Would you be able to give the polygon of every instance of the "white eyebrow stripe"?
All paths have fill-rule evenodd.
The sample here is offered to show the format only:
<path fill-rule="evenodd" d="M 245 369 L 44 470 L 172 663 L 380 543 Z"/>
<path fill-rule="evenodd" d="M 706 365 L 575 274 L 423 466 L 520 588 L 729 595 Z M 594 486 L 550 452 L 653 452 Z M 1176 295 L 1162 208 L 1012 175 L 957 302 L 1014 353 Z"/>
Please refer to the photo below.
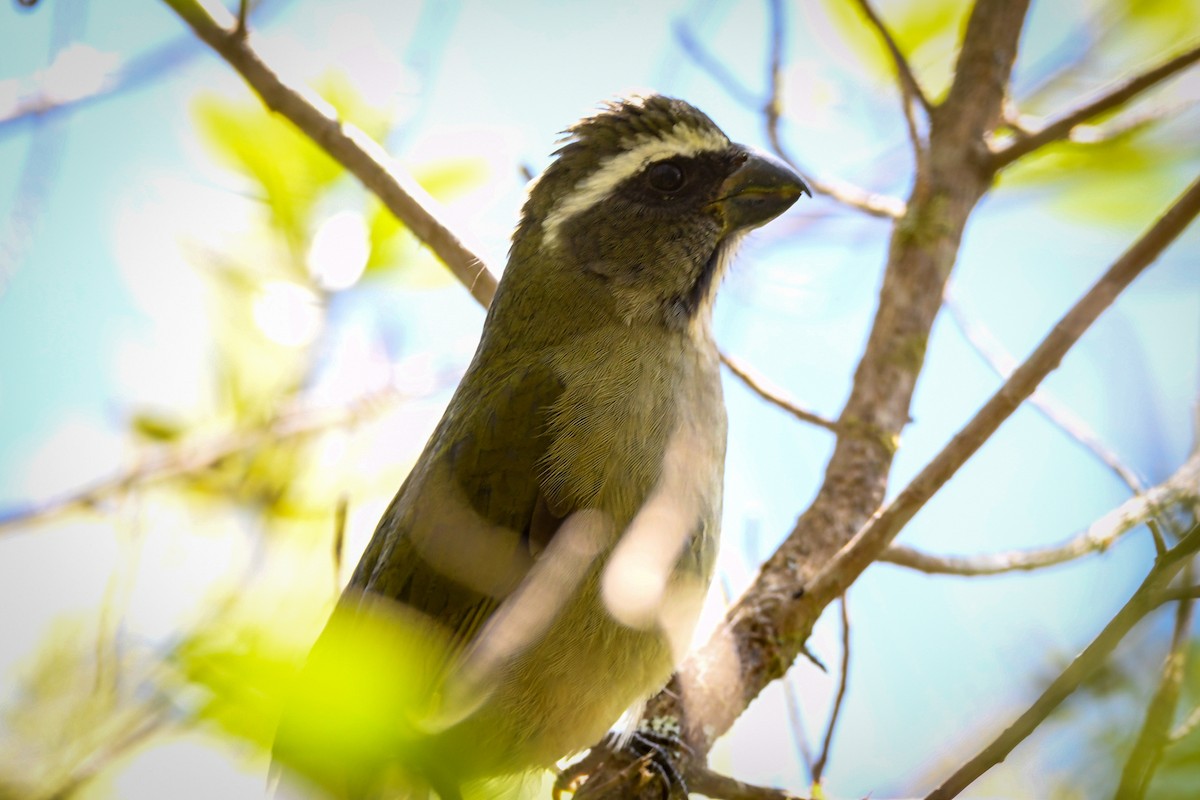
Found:
<path fill-rule="evenodd" d="M 543 224 L 543 241 L 550 246 L 556 246 L 560 229 L 565 222 L 588 209 L 607 196 L 622 182 L 656 160 L 676 156 L 693 156 L 706 152 L 721 152 L 730 146 L 730 142 L 721 132 L 710 129 L 698 129 L 681 121 L 665 134 L 648 138 L 630 150 L 612 156 L 585 178 L 578 182 L 571 193 L 560 200 L 547 216 Z"/>

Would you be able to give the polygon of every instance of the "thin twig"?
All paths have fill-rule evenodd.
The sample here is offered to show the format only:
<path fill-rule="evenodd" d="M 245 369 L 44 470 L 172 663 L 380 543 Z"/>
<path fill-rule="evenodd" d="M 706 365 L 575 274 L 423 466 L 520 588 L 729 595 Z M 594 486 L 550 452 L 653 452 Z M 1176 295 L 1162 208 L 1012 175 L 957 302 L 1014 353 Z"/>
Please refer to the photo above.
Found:
<path fill-rule="evenodd" d="M 803 409 L 791 399 L 787 397 L 785 392 L 754 371 L 739 360 L 723 352 L 719 356 L 723 364 L 750 389 L 760 397 L 802 421 L 836 433 L 839 429 L 838 423 Z"/>
<path fill-rule="evenodd" d="M 237 20 L 237 25 L 234 32 L 240 38 L 245 38 L 248 32 L 247 25 L 247 17 L 249 0 L 239 0 Z"/>
<path fill-rule="evenodd" d="M 928 554 L 911 547 L 892 544 L 882 554 L 878 560 L 928 573 L 966 576 L 989 575 L 1018 571 L 1030 571 L 1063 563 L 1096 552 L 1106 551 L 1116 540 L 1141 524 L 1151 524 L 1157 515 L 1174 508 L 1194 509 L 1200 506 L 1200 450 L 1194 450 L 1187 460 L 1167 479 L 1160 484 L 1129 499 L 1091 524 L 1086 531 L 1053 546 L 971 556 L 945 556 Z"/>
<path fill-rule="evenodd" d="M 703 71 L 728 94 L 741 105 L 752 108 L 759 105 L 759 99 L 712 53 L 703 44 L 695 35 L 688 24 L 682 20 L 676 20 L 672 28 L 681 50 Z"/>
<path fill-rule="evenodd" d="M 342 590 L 341 576 L 344 559 L 346 525 L 348 510 L 348 497 L 343 493 L 338 499 L 335 509 L 334 518 L 334 534 L 332 540 L 332 564 L 333 586 L 335 594 Z"/>
<path fill-rule="evenodd" d="M 801 710 L 795 687 L 789 674 L 782 679 L 783 689 L 790 728 L 800 763 L 804 764 L 811 780 L 814 758 L 806 738 Z"/>
<path fill-rule="evenodd" d="M 767 121 L 768 136 L 775 152 L 801 174 L 814 193 L 828 197 L 845 206 L 882 218 L 897 218 L 903 215 L 904 203 L 897 198 L 871 192 L 843 181 L 818 179 L 786 152 L 780 142 L 779 125 L 782 108 L 781 92 L 783 36 L 782 5 L 778 0 L 768 0 L 768 9 L 772 20 L 769 33 L 772 44 L 768 51 L 768 92 L 765 100 L 761 100 L 738 80 L 715 55 L 709 52 L 684 22 L 677 22 L 673 28 L 682 51 L 687 55 L 737 102 L 746 108 L 761 111 Z"/>
<path fill-rule="evenodd" d="M 839 602 L 840 607 L 841 627 L 842 658 L 836 695 L 826 729 L 820 753 L 812 769 L 812 779 L 814 784 L 820 785 L 828 761 L 833 737 L 843 704 L 848 686 L 849 665 L 851 656 L 850 641 L 850 622 L 845 595 L 842 595 Z"/>
<path fill-rule="evenodd" d="M 97 507 L 111 497 L 140 486 L 196 473 L 237 454 L 273 442 L 355 424 L 382 410 L 406 396 L 393 388 L 383 390 L 363 396 L 340 408 L 294 408 L 282 411 L 261 425 L 251 430 L 229 432 L 199 443 L 184 443 L 165 448 L 125 471 L 47 501 L 0 513 L 0 533 L 36 521 L 42 521 L 70 511 Z"/>
<path fill-rule="evenodd" d="M 1200 524 L 1193 527 L 1164 557 L 1160 558 L 1131 598 L 1101 632 L 1043 692 L 1034 703 L 984 749 L 957 770 L 940 786 L 928 795 L 926 800 L 947 800 L 956 796 L 982 774 L 1001 761 L 1022 741 L 1048 717 L 1053 710 L 1099 668 L 1134 625 L 1157 606 L 1157 598 L 1188 560 L 1200 547 Z"/>
<path fill-rule="evenodd" d="M 844 205 L 880 218 L 898 219 L 904 216 L 906 209 L 905 203 L 897 198 L 871 192 L 842 181 L 817 179 L 792 156 L 782 142 L 780 127 L 782 109 L 781 84 L 785 24 L 782 0 L 767 0 L 770 19 L 767 70 L 768 91 L 766 99 L 761 106 L 768 138 L 773 152 L 800 173 L 813 192 L 830 198 Z"/>
<path fill-rule="evenodd" d="M 930 113 L 933 109 L 933 105 L 925 94 L 916 78 L 909 62 L 903 54 L 890 30 L 877 13 L 868 0 L 858 0 L 859 6 L 883 40 L 895 65 L 902 90 L 918 102 L 926 113 Z"/>
<path fill-rule="evenodd" d="M 63 97 L 46 90 L 34 79 L 34 90 L 22 94 L 0 114 L 0 140 L 21 130 L 23 126 L 63 113 L 71 113 L 104 99 L 139 87 L 154 81 L 178 74 L 179 68 L 199 53 L 205 52 L 195 47 L 195 38 L 189 34 L 182 35 L 157 44 L 117 64 L 98 80 L 90 81 L 90 89 Z M 291 0 L 273 0 L 269 3 L 259 3 L 254 9 L 260 21 L 274 17 L 287 8 Z"/>
<path fill-rule="evenodd" d="M 699 794 L 712 800 L 803 800 L 800 797 L 783 790 L 749 784 L 715 772 L 705 767 L 701 766 L 688 769 L 685 778 L 689 792 Z"/>
<path fill-rule="evenodd" d="M 439 216 L 437 203 L 412 177 L 397 166 L 379 144 L 356 127 L 323 110 L 305 97 L 306 93 L 285 83 L 236 32 L 217 23 L 207 9 L 194 0 L 164 0 L 197 34 L 238 72 L 271 110 L 281 114 L 356 177 L 447 266 L 481 304 L 488 305 L 495 291 L 496 278 L 486 265 Z"/>
<path fill-rule="evenodd" d="M 901 51 L 890 30 L 868 0 L 858 0 L 859 7 L 880 36 L 889 52 L 896 70 L 901 93 L 901 103 L 914 156 L 919 163 L 925 158 L 925 146 L 920 136 L 914 110 L 914 103 L 919 103 L 927 117 L 932 111 L 932 105 L 924 93 L 912 70 L 911 66 Z M 923 174 L 924 170 L 918 167 L 918 174 Z"/>
<path fill-rule="evenodd" d="M 1195 46 L 1138 75 L 1106 90 L 1096 98 L 1065 113 L 1029 135 L 1017 135 L 1010 141 L 993 149 L 990 165 L 993 170 L 1000 170 L 1017 160 L 1048 144 L 1068 137 L 1075 127 L 1095 117 L 1124 105 L 1148 89 L 1200 61 L 1200 44 Z"/>
<path fill-rule="evenodd" d="M 1188 586 L 1173 587 L 1163 591 L 1160 595 L 1159 600 L 1159 604 L 1167 604 L 1173 602 L 1200 599 L 1200 585 L 1186 585 Z"/>
<path fill-rule="evenodd" d="M 1169 738 L 1171 744 L 1175 744 L 1187 737 L 1198 727 L 1200 727 L 1200 706 L 1196 706 L 1190 713 L 1184 721 L 1172 731 Z M 1199 590 L 1200 587 L 1194 587 Z"/>
<path fill-rule="evenodd" d="M 1026 401 L 1048 421 L 1088 451 L 1111 471 L 1135 494 L 1145 491 L 1145 486 L 1137 474 L 1080 419 L 1051 396 L 1040 388 Z M 1007 353 L 986 328 L 965 311 L 950 282 L 944 291 L 943 305 L 953 323 L 967 343 L 999 378 L 1008 379 L 1017 363 L 1013 357 Z"/>
<path fill-rule="evenodd" d="M 1156 690 L 1148 705 L 1142 727 L 1125 763 L 1115 797 L 1119 800 L 1139 800 L 1143 798 L 1161 760 L 1164 750 L 1169 743 L 1170 729 L 1179 700 L 1185 673 L 1185 666 L 1194 608 L 1194 597 L 1183 597 L 1175 609 L 1175 621 L 1170 648 L 1165 658 Z M 1189 561 L 1183 571 L 1183 581 L 1190 584 L 1195 565 Z"/>

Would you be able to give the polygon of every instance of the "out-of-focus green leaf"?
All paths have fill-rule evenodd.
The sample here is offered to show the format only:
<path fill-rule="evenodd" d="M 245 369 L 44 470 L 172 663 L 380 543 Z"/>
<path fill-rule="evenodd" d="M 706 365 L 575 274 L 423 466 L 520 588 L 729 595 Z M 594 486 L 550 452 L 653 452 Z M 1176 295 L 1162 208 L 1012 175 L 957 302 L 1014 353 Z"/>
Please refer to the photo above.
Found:
<path fill-rule="evenodd" d="M 145 680 L 153 667 L 135 656 L 106 651 L 98 663 L 97 631 L 91 622 L 61 618 L 53 624 L 32 663 L 23 671 L 16 685 L 6 692 L 0 725 L 0 792 L 11 787 L 14 792 L 0 797 L 43 798 L 64 796 L 87 771 L 111 756 L 113 750 L 134 747 L 140 739 L 139 731 L 150 734 L 164 723 L 162 699 Z"/>
<path fill-rule="evenodd" d="M 971 5 L 960 0 L 914 0 L 901 4 L 875 5 L 876 12 L 890 31 L 928 95 L 935 100 L 948 88 L 954 64 L 953 54 L 957 48 L 962 28 Z M 849 49 L 871 75 L 896 75 L 892 59 L 880 36 L 856 3 L 843 0 L 826 0 L 824 6 L 830 19 Z"/>
<path fill-rule="evenodd" d="M 446 202 L 483 184 L 487 177 L 488 169 L 486 160 L 480 157 L 465 157 L 436 161 L 414 169 L 414 177 L 423 188 L 439 201 Z"/>
<path fill-rule="evenodd" d="M 1093 221 L 1141 225 L 1145 220 L 1147 198 L 1170 194 L 1177 181 L 1177 160 L 1188 155 L 1170 143 L 1155 141 L 1149 134 L 1151 125 L 1132 128 L 1114 136 L 1087 143 L 1068 141 L 1049 145 L 1019 161 L 1001 173 L 1000 181 L 1003 186 L 1035 188 L 1056 187 L 1062 191 L 1049 202 L 1061 213 Z"/>
<path fill-rule="evenodd" d="M 338 606 L 295 681 L 290 685 L 274 748 L 277 759 L 325 787 L 342 789 L 374 782 L 384 765 L 402 765 L 419 742 L 431 709 L 427 706 L 446 657 L 446 644 L 427 623 L 384 600 L 367 596 Z"/>
<path fill-rule="evenodd" d="M 186 431 L 185 426 L 177 420 L 147 411 L 135 414 L 130 421 L 131 428 L 136 435 L 155 442 L 170 442 L 178 440 Z"/>
<path fill-rule="evenodd" d="M 1195 0 L 1119 0 L 1117 4 L 1121 9 L 1126 21 L 1122 26 L 1122 33 L 1133 38 L 1144 39 L 1149 36 L 1152 40 L 1164 38 L 1169 41 L 1178 39 L 1180 32 L 1200 30 L 1200 3 Z M 1130 22 L 1142 30 L 1133 31 L 1129 29 Z"/>
<path fill-rule="evenodd" d="M 298 268 L 310 227 L 312 210 L 322 196 L 344 173 L 344 169 L 321 149 L 284 119 L 271 114 L 258 103 L 241 103 L 214 96 L 198 99 L 195 111 L 200 130 L 219 156 L 252 179 L 259 188 L 268 207 L 271 221 L 288 242 Z M 337 112 L 339 116 L 361 128 L 371 137 L 380 138 L 387 133 L 389 117 L 368 105 L 345 77 L 331 73 L 317 82 L 316 90 Z"/>
<path fill-rule="evenodd" d="M 240 637 L 200 636 L 185 643 L 175 655 L 189 681 L 206 689 L 207 693 L 197 709 L 199 718 L 216 724 L 227 733 L 254 743 L 264 749 L 270 746 L 288 687 L 293 684 L 297 671 L 297 653 L 280 649 L 279 643 L 269 637 L 243 633 Z"/>
<path fill-rule="evenodd" d="M 407 275 L 436 275 L 438 279 L 451 280 L 450 274 L 443 269 L 437 272 L 415 268 L 437 261 L 415 237 L 389 210 L 376 200 L 372 199 L 368 226 L 369 232 L 370 253 L 364 274 L 377 274 L 402 270 Z M 487 162 L 480 158 L 464 158 L 439 161 L 414 170 L 414 176 L 418 183 L 436 199 L 445 202 L 482 184 L 487 178 Z"/>
<path fill-rule="evenodd" d="M 203 97 L 197 101 L 196 112 L 199 128 L 218 155 L 249 177 L 261 191 L 272 224 L 288 241 L 294 256 L 302 253 L 311 211 L 320 196 L 342 173 L 342 168 L 320 149 L 284 120 L 269 114 L 261 106 L 236 103 L 218 97 Z"/>

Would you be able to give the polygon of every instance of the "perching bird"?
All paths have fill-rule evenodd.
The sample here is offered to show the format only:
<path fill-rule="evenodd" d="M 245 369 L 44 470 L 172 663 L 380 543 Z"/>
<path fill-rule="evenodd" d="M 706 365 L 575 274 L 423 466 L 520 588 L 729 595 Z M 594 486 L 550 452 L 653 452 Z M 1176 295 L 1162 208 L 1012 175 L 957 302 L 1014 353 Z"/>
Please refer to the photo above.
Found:
<path fill-rule="evenodd" d="M 682 100 L 653 95 L 617 101 L 571 127 L 553 162 L 532 186 L 475 357 L 421 456 L 380 521 L 336 611 L 353 631 L 357 620 L 380 610 L 405 630 L 390 639 L 404 663 L 399 711 L 366 710 L 400 729 L 371 741 L 368 773 L 346 777 L 347 792 L 360 796 L 377 793 L 390 775 L 429 785 L 447 799 L 477 779 L 545 767 L 598 741 L 625 711 L 663 686 L 686 647 L 713 571 L 721 512 L 726 420 L 711 319 L 715 293 L 735 244 L 745 232 L 781 214 L 808 190 L 798 175 L 777 160 L 732 142 L 705 114 Z M 345 636 L 330 623 L 309 659 L 330 664 L 355 657 L 337 652 Z M 287 716 L 275 749 L 288 750 Z M 326 706 L 321 719 L 336 720 L 340 709 Z M 415 641 L 430 645 L 414 657 Z"/>

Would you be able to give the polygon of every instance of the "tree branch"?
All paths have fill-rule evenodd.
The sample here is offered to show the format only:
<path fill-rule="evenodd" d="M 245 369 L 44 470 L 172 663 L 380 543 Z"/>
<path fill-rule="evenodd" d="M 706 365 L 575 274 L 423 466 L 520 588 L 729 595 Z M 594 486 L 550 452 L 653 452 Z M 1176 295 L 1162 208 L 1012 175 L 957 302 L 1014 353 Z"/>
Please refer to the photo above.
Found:
<path fill-rule="evenodd" d="M 1048 421 L 1091 453 L 1095 458 L 1106 466 L 1134 493 L 1145 492 L 1145 487 L 1139 476 L 1082 421 L 1048 394 L 1039 389 L 1026 401 Z M 970 318 L 954 295 L 952 285 L 948 285 L 944 297 L 944 307 L 952 321 L 970 346 L 1001 379 L 1008 379 L 1016 365 L 1015 359 L 1001 349 L 987 330 Z"/>
<path fill-rule="evenodd" d="M 688 770 L 685 779 L 690 793 L 696 793 L 715 800 L 802 800 L 801 798 L 783 790 L 749 784 L 715 772 L 705 767 L 697 767 Z"/>
<path fill-rule="evenodd" d="M 1195 526 L 1166 554 L 1160 558 L 1131 598 L 1101 632 L 1042 693 L 1037 700 L 991 743 L 954 773 L 934 791 L 927 795 L 926 800 L 947 800 L 956 796 L 982 774 L 1002 760 L 1040 725 L 1059 704 L 1100 667 L 1124 637 L 1140 619 L 1157 606 L 1157 598 L 1190 557 L 1200 548 L 1200 526 Z"/>
<path fill-rule="evenodd" d="M 990 575 L 1016 571 L 1030 571 L 1063 563 L 1092 553 L 1105 551 L 1119 538 L 1139 525 L 1150 522 L 1157 514 L 1175 507 L 1196 508 L 1200 503 L 1200 450 L 1196 450 L 1164 483 L 1128 500 L 1090 525 L 1086 531 L 1054 546 L 971 556 L 941 556 L 929 554 L 907 546 L 893 544 L 883 551 L 878 560 L 928 573 L 967 576 Z"/>
<path fill-rule="evenodd" d="M 771 384 L 763 377 L 757 374 L 739 360 L 722 352 L 719 357 L 728 369 L 759 397 L 785 411 L 801 421 L 835 432 L 839 430 L 837 422 L 825 418 L 802 408 L 791 399 L 787 397 L 782 389 Z"/>
<path fill-rule="evenodd" d="M 828 761 L 833 737 L 843 704 L 848 685 L 849 666 L 851 657 L 850 622 L 846 601 L 846 596 L 842 595 L 839 602 L 841 619 L 842 645 L 842 659 L 839 671 L 838 685 L 820 753 L 812 768 L 812 779 L 814 784 L 820 784 Z"/>
<path fill-rule="evenodd" d="M 823 567 L 862 528 L 882 502 L 898 435 L 908 420 L 912 393 L 923 363 L 925 347 L 971 211 L 990 185 L 990 176 L 979 168 L 979 155 L 992 121 L 999 115 L 1027 5 L 1019 0 L 978 0 L 968 23 L 954 85 L 931 119 L 929 174 L 916 180 L 904 221 L 895 226 L 874 323 L 839 424 L 843 426 L 816 498 L 709 641 L 690 654 L 666 690 L 651 700 L 645 716 L 679 720 L 687 741 L 696 753 L 705 753 L 767 684 L 783 675 L 800 652 L 820 611 L 840 593 Z"/>
<path fill-rule="evenodd" d="M 1026 360 L 976 414 L 926 466 L 812 581 L 805 599 L 809 603 L 821 598 L 826 603 L 842 593 L 928 500 L 978 449 L 1034 390 L 1039 382 L 1057 366 L 1067 351 L 1114 300 L 1200 213 L 1200 178 L 1197 178 L 1158 221 L 1137 240 L 1063 317 Z"/>
<path fill-rule="evenodd" d="M 1173 602 L 1193 600 L 1200 599 L 1200 585 L 1186 585 L 1184 586 L 1174 587 L 1163 591 L 1159 598 L 1160 605 L 1167 604 Z"/>
<path fill-rule="evenodd" d="M 1047 144 L 1067 138 L 1076 126 L 1104 113 L 1120 107 L 1148 89 L 1200 61 L 1200 45 L 1196 45 L 1153 68 L 1109 89 L 1093 100 L 1065 113 L 1036 131 L 1025 135 L 1018 134 L 1008 143 L 993 149 L 990 161 L 992 170 L 997 171 Z"/>
<path fill-rule="evenodd" d="M 304 96 L 304 92 L 287 84 L 266 65 L 236 28 L 224 28 L 195 0 L 164 0 L 204 41 L 241 74 L 269 109 L 285 117 L 357 178 L 447 266 L 481 304 L 488 305 L 495 291 L 496 279 L 485 263 L 467 247 L 434 210 L 439 205 L 413 178 L 398 168 L 383 149 L 355 126 L 337 119 L 332 112 L 323 110 Z"/>
<path fill-rule="evenodd" d="M 911 66 L 901 51 L 891 32 L 868 0 L 858 0 L 859 7 L 880 36 L 889 52 L 896 69 L 901 92 L 902 106 L 914 155 L 918 159 L 924 158 L 925 146 L 920 136 L 913 108 L 914 103 L 919 103 L 927 116 L 932 112 L 932 105 L 924 93 L 913 72 Z"/>
<path fill-rule="evenodd" d="M 781 96 L 781 83 L 784 35 L 786 29 L 782 0 L 767 0 L 770 22 L 769 26 L 770 46 L 768 52 L 768 87 L 767 98 L 762 107 L 768 139 L 774 152 L 801 175 L 814 193 L 826 196 L 844 205 L 881 218 L 899 219 L 905 215 L 906 205 L 899 199 L 871 192 L 842 181 L 828 181 L 815 178 L 794 159 L 783 144 L 780 131 L 782 105 Z"/>
<path fill-rule="evenodd" d="M 927 114 L 933 111 L 933 106 L 923 91 L 908 61 L 900 49 L 890 30 L 868 0 L 858 0 L 859 7 L 883 40 L 896 68 L 901 87 L 907 99 L 916 99 Z"/>
<path fill-rule="evenodd" d="M 404 396 L 393 387 L 360 397 L 342 408 L 295 408 L 286 410 L 252 430 L 230 432 L 199 443 L 184 443 L 163 449 L 126 471 L 97 481 L 85 487 L 45 502 L 18 509 L 0 512 L 0 533 L 36 521 L 46 520 L 70 511 L 97 507 L 110 497 L 143 485 L 196 473 L 239 453 L 267 443 L 354 424 L 380 411 Z"/>
<path fill-rule="evenodd" d="M 1148 706 L 1142 727 L 1125 763 L 1115 797 L 1119 800 L 1139 800 L 1143 798 L 1159 764 L 1164 750 L 1169 743 L 1170 730 L 1180 695 L 1185 673 L 1185 665 L 1194 606 L 1193 597 L 1183 597 L 1176 608 L 1171 645 L 1162 667 L 1159 682 Z M 1185 583 L 1190 583 L 1193 565 L 1189 563 L 1184 570 Z"/>

